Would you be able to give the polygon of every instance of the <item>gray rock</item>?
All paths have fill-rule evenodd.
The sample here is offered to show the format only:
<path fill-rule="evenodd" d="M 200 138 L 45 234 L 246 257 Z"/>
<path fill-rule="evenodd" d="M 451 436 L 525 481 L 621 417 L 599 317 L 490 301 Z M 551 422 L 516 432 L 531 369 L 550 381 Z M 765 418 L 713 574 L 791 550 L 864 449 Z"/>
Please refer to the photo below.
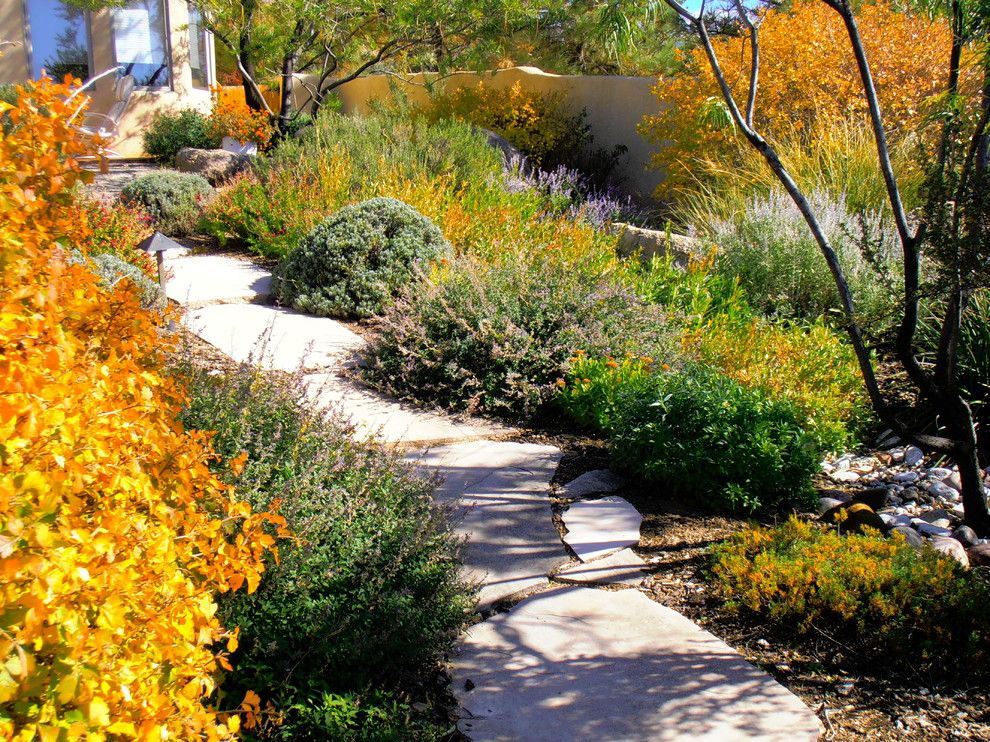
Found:
<path fill-rule="evenodd" d="M 951 530 L 949 528 L 937 526 L 923 521 L 918 521 L 916 520 L 914 524 L 917 531 L 923 535 L 931 537 L 941 537 L 950 538 L 952 534 Z"/>
<path fill-rule="evenodd" d="M 965 568 L 970 568 L 970 561 L 965 548 L 960 542 L 953 538 L 943 538 L 935 537 L 930 540 L 930 544 L 935 550 L 953 558 Z"/>
<path fill-rule="evenodd" d="M 943 500 L 950 502 L 958 501 L 960 497 L 959 492 L 940 481 L 928 484 L 926 489 L 933 495 Z"/>
<path fill-rule="evenodd" d="M 625 479 L 609 470 L 603 469 L 586 472 L 565 485 L 561 489 L 562 496 L 571 499 L 578 499 L 597 494 L 610 494 L 622 488 L 625 484 Z"/>
<path fill-rule="evenodd" d="M 957 520 L 954 514 L 944 509 L 934 509 L 922 514 L 919 519 L 928 523 L 938 525 L 942 522 L 946 522 L 950 525 L 954 524 Z"/>
<path fill-rule="evenodd" d="M 934 467 L 927 470 L 928 476 L 939 481 L 946 479 L 953 473 L 950 469 L 939 467 Z"/>
<path fill-rule="evenodd" d="M 829 475 L 833 481 L 841 483 L 854 483 L 859 481 L 861 477 L 859 473 L 846 469 L 848 470 L 838 470 Z"/>
<path fill-rule="evenodd" d="M 216 185 L 228 180 L 239 173 L 244 171 L 250 167 L 252 158 L 248 155 L 235 153 L 221 149 L 211 150 L 206 150 L 191 148 L 183 148 L 176 154 L 175 163 L 176 169 L 182 172 L 198 174 L 207 179 L 211 184 Z"/>
<path fill-rule="evenodd" d="M 953 537 L 967 548 L 970 548 L 978 545 L 979 540 L 975 531 L 970 527 L 966 525 L 958 526 L 953 533 Z"/>
<path fill-rule="evenodd" d="M 908 471 L 904 472 L 900 472 L 894 475 L 892 479 L 895 482 L 908 484 L 916 482 L 920 478 L 920 474 L 915 471 Z"/>
<path fill-rule="evenodd" d="M 904 537 L 905 541 L 914 548 L 920 549 L 923 545 L 925 541 L 919 533 L 911 527 L 900 525 L 892 528 L 888 533 L 888 535 L 897 533 Z"/>
<path fill-rule="evenodd" d="M 582 562 L 590 562 L 639 543 L 642 517 L 632 505 L 621 497 L 607 497 L 602 499 L 580 501 L 572 504 L 561 517 L 568 532 L 563 538 Z"/>
<path fill-rule="evenodd" d="M 487 137 L 487 142 L 489 146 L 500 151 L 503 157 L 503 161 L 507 165 L 514 161 L 520 161 L 524 159 L 523 153 L 506 139 L 495 132 L 478 126 L 478 130 Z"/>
<path fill-rule="evenodd" d="M 943 483 L 957 491 L 961 492 L 962 486 L 961 478 L 959 473 L 954 471 L 948 477 L 943 480 Z"/>
<path fill-rule="evenodd" d="M 913 487 L 908 487 L 903 490 L 901 494 L 902 499 L 906 502 L 911 501 L 917 501 L 920 494 L 919 490 Z"/>
<path fill-rule="evenodd" d="M 904 452 L 904 463 L 910 466 L 916 465 L 922 461 L 924 457 L 923 452 L 918 448 L 914 446 L 908 446 Z"/>
<path fill-rule="evenodd" d="M 617 252 L 620 257 L 627 258 L 637 255 L 644 263 L 648 263 L 655 257 L 672 256 L 674 264 L 684 269 L 692 258 L 704 257 L 704 248 L 701 242 L 697 239 L 664 231 L 645 229 L 622 223 L 615 223 L 612 228 L 619 236 Z"/>

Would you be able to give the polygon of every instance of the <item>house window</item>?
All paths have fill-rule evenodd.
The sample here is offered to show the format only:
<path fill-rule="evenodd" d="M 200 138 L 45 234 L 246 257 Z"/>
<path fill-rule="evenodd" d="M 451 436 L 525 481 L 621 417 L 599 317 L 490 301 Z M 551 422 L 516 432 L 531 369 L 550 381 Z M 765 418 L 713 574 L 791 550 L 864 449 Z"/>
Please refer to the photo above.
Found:
<path fill-rule="evenodd" d="M 28 37 L 30 42 L 30 50 L 32 78 L 38 79 L 44 69 L 54 80 L 62 80 L 67 73 L 84 81 L 90 76 L 90 55 L 86 16 L 83 10 L 67 5 L 59 0 L 27 0 Z"/>
<path fill-rule="evenodd" d="M 167 38 L 167 24 L 163 0 L 132 0 L 123 6 L 112 10 L 112 31 L 115 63 L 123 67 L 121 74 L 134 76 L 137 85 L 146 88 L 168 88 L 171 84 L 171 69 Z"/>
<path fill-rule="evenodd" d="M 211 82 L 210 77 L 210 55 L 211 47 L 207 35 L 206 29 L 202 27 L 201 14 L 195 6 L 189 4 L 188 36 L 189 50 L 189 60 L 192 73 L 193 86 L 202 89 L 208 88 Z"/>

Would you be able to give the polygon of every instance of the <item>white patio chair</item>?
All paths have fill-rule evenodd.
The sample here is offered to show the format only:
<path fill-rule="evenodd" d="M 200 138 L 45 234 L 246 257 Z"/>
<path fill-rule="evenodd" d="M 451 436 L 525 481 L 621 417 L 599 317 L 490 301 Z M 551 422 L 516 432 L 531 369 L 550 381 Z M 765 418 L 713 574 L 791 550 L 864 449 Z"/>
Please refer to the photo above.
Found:
<path fill-rule="evenodd" d="M 106 113 L 87 112 L 81 124 L 75 126 L 76 130 L 85 135 L 97 140 L 97 152 L 95 156 L 99 163 L 101 173 L 108 172 L 108 157 L 119 154 L 102 143 L 116 139 L 119 133 L 119 125 L 128 106 L 136 84 L 135 78 L 131 75 L 125 75 L 118 80 L 114 88 L 113 102 Z M 86 89 L 97 77 L 82 86 L 81 90 Z"/>

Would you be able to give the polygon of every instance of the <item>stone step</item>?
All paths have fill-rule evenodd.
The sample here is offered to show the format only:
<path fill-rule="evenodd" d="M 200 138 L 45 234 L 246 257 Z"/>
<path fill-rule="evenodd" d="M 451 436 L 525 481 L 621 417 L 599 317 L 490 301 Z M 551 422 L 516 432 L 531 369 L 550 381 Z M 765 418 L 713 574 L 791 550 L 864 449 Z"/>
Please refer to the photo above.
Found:
<path fill-rule="evenodd" d="M 341 323 L 331 319 L 311 316 L 289 310 L 251 304 L 216 304 L 188 311 L 185 320 L 188 329 L 236 361 L 253 363 L 265 369 L 292 372 L 302 369 L 320 370 L 344 367 L 352 362 L 365 343 L 361 337 Z"/>
<path fill-rule="evenodd" d="M 567 566 L 556 573 L 553 577 L 559 582 L 576 584 L 620 586 L 627 587 L 638 587 L 644 582 L 648 565 L 639 555 L 627 548 L 590 563 L 577 562 Z"/>
<path fill-rule="evenodd" d="M 795 696 L 762 671 L 745 661 L 736 651 L 677 612 L 656 603 L 637 590 L 607 591 L 584 587 L 564 587 L 536 595 L 468 630 L 453 661 L 451 688 L 461 708 L 460 730 L 475 742 L 737 742 L 815 742 L 823 730 L 817 717 Z"/>
<path fill-rule="evenodd" d="M 454 530 L 467 539 L 462 554 L 465 578 L 479 585 L 478 608 L 482 612 L 497 602 L 548 585 L 548 572 L 567 557 L 552 521 L 549 485 L 559 464 L 561 452 L 553 446 L 511 442 L 479 441 L 439 447 L 409 455 L 406 459 L 429 473 L 435 473 L 443 477 L 434 499 L 451 508 Z"/>
<path fill-rule="evenodd" d="M 574 503 L 563 513 L 562 518 L 567 530 L 564 540 L 582 562 L 590 562 L 639 543 L 642 518 L 638 511 L 623 498 L 611 496 L 595 500 L 587 500 Z"/>
<path fill-rule="evenodd" d="M 480 420 L 461 419 L 420 409 L 388 398 L 362 387 L 356 382 L 332 373 L 307 375 L 305 379 L 310 394 L 318 406 L 335 410 L 354 425 L 354 437 L 361 441 L 376 440 L 396 447 L 409 448 L 509 437 L 517 432 L 513 429 Z"/>
<path fill-rule="evenodd" d="M 218 255 L 178 256 L 166 260 L 167 273 L 166 296 L 189 309 L 215 304 L 270 303 L 272 290 L 272 274 L 246 258 Z"/>

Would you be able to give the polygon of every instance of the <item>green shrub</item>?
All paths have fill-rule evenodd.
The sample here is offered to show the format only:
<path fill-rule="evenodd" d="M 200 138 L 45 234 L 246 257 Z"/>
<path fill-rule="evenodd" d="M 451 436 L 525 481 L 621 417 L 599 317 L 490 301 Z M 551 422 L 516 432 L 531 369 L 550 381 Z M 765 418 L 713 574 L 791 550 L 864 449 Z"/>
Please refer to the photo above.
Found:
<path fill-rule="evenodd" d="M 208 116 L 192 109 L 175 112 L 164 112 L 156 115 L 143 135 L 144 150 L 149 155 L 160 161 L 172 164 L 179 150 L 186 147 L 201 149 L 212 149 L 220 146 L 220 142 L 213 130 Z"/>
<path fill-rule="evenodd" d="M 367 317 L 380 313 L 397 292 L 412 281 L 417 270 L 423 270 L 450 253 L 450 247 L 435 224 L 409 206 L 395 199 L 377 198 L 342 209 L 311 231 L 278 267 L 274 288 L 277 298 L 298 310 L 322 316 L 347 317 Z"/>
<path fill-rule="evenodd" d="M 193 232 L 201 216 L 204 202 L 214 194 L 213 188 L 202 176 L 171 171 L 160 171 L 142 176 L 125 185 L 121 192 L 121 199 L 124 204 L 143 208 L 155 222 L 156 229 L 169 234 L 179 236 Z"/>
<path fill-rule="evenodd" d="M 677 371 L 660 371 L 645 377 L 634 367 L 626 371 L 621 368 L 610 370 L 608 361 L 585 359 L 575 363 L 563 392 L 565 408 L 578 410 L 583 421 L 596 423 L 611 434 L 610 445 L 616 465 L 652 481 L 663 482 L 674 491 L 697 498 L 718 509 L 735 512 L 769 508 L 807 507 L 815 502 L 811 479 L 823 450 L 799 423 L 800 413 L 790 402 L 774 399 L 760 389 L 748 389 L 712 369 L 690 364 Z"/>
<path fill-rule="evenodd" d="M 271 736 L 289 739 L 332 739 L 336 721 L 326 695 L 355 693 L 364 698 L 370 688 L 390 693 L 415 692 L 422 678 L 433 673 L 461 628 L 471 601 L 458 576 L 457 545 L 441 511 L 431 502 L 431 482 L 417 478 L 391 454 L 350 442 L 347 427 L 308 406 L 301 380 L 278 381 L 246 368 L 218 377 L 194 368 L 181 368 L 190 399 L 181 421 L 191 428 L 217 431 L 212 442 L 221 459 L 213 466 L 254 507 L 268 507 L 276 501 L 297 539 L 279 542 L 279 562 L 270 564 L 256 593 L 224 595 L 221 606 L 224 625 L 240 628 L 240 646 L 232 661 L 237 670 L 225 680 L 225 691 L 239 698 L 250 688 L 275 704 L 286 720 Z M 239 475 L 228 463 L 244 451 L 248 457 Z M 373 713 L 366 716 L 369 724 L 378 724 Z"/>
<path fill-rule="evenodd" d="M 621 355 L 628 350 L 646 349 L 648 353 L 671 345 L 660 308 L 644 305 L 633 292 L 600 278 L 595 279 L 548 255 L 529 258 L 509 254 L 493 264 L 463 257 L 425 283 L 405 292 L 381 320 L 378 334 L 366 356 L 365 377 L 372 383 L 398 396 L 451 409 L 475 411 L 517 417 L 530 417 L 550 398 L 575 349 L 585 349 L 588 353 Z"/>
<path fill-rule="evenodd" d="M 590 430 L 612 435 L 621 420 L 626 399 L 651 388 L 655 362 L 652 358 L 629 354 L 622 359 L 607 358 L 603 359 L 589 358 L 584 351 L 580 351 L 570 360 L 568 380 L 558 382 L 559 392 L 555 401 L 575 422 Z"/>
<path fill-rule="evenodd" d="M 855 354 L 849 342 L 821 321 L 805 326 L 762 320 L 734 321 L 720 316 L 703 327 L 686 334 L 683 340 L 684 350 L 702 363 L 716 369 L 744 386 L 763 390 L 774 398 L 787 400 L 793 403 L 800 414 L 800 422 L 822 447 L 830 451 L 836 451 L 853 444 L 855 433 L 869 417 L 865 388 Z"/>
<path fill-rule="evenodd" d="M 961 661 L 969 667 L 981 667 L 990 654 L 990 586 L 965 571 L 957 562 L 927 547 L 918 553 L 899 536 L 888 540 L 875 535 L 837 535 L 793 518 L 775 529 L 750 528 L 713 549 L 712 571 L 714 582 L 733 609 L 754 612 L 786 629 L 802 633 L 823 625 L 859 652 L 905 662 L 913 671 L 955 668 Z"/>
<path fill-rule="evenodd" d="M 78 250 L 72 250 L 70 261 L 74 263 L 85 264 L 99 277 L 101 284 L 111 291 L 122 282 L 129 282 L 138 293 L 142 306 L 149 308 L 160 302 L 161 294 L 159 285 L 146 276 L 139 267 L 120 258 L 113 254 L 105 253 L 95 253 L 84 255 Z"/>
<path fill-rule="evenodd" d="M 278 734 L 282 739 L 345 742 L 438 742 L 449 739 L 449 730 L 444 730 L 428 720 L 419 718 L 410 705 L 379 691 L 366 694 L 325 694 L 292 705 L 289 710 L 291 720 L 288 726 L 283 724 Z"/>
<path fill-rule="evenodd" d="M 731 219 L 714 219 L 708 223 L 705 233 L 718 248 L 716 271 L 729 278 L 738 278 L 749 302 L 766 315 L 813 320 L 823 316 L 837 318 L 841 309 L 838 293 L 828 267 L 801 214 L 785 194 L 775 191 L 768 196 L 750 199 L 745 211 Z M 818 192 L 812 196 L 811 201 L 825 232 L 835 248 L 846 273 L 862 322 L 876 332 L 886 329 L 894 315 L 900 285 L 896 236 L 883 217 L 875 214 L 856 215 L 849 212 L 842 201 Z"/>

